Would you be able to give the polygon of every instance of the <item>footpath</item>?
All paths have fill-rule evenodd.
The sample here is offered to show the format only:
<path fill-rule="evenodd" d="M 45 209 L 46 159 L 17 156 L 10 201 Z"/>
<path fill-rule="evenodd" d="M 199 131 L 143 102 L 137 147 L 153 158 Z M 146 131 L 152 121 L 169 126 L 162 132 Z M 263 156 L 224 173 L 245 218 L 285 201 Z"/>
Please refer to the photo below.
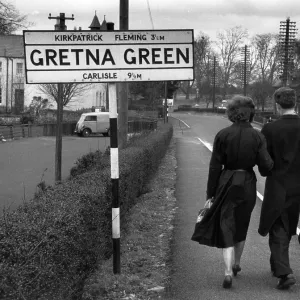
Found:
<path fill-rule="evenodd" d="M 292 240 L 290 250 L 290 260 L 297 282 L 289 291 L 280 291 L 275 288 L 278 279 L 271 276 L 269 264 L 269 255 L 268 238 L 259 236 L 257 231 L 261 206 L 261 201 L 257 198 L 257 203 L 253 212 L 244 252 L 241 263 L 242 271 L 233 280 L 233 287 L 228 290 L 222 289 L 222 282 L 224 278 L 224 267 L 221 249 L 202 246 L 190 240 L 193 232 L 198 211 L 204 206 L 208 171 L 211 152 L 196 137 L 192 130 L 181 124 L 176 119 L 170 118 L 174 125 L 174 137 L 176 141 L 177 176 L 175 196 L 177 200 L 177 208 L 174 223 L 174 232 L 171 247 L 170 262 L 171 273 L 165 295 L 163 299 L 179 300 L 226 299 L 249 299 L 295 300 L 300 298 L 300 246 L 295 236 Z"/>

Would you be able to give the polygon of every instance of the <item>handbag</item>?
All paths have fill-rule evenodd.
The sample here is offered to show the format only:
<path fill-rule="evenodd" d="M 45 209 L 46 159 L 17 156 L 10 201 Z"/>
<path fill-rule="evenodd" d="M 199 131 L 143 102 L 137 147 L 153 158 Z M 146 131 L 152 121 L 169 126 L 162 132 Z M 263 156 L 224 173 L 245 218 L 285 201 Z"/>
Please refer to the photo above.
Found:
<path fill-rule="evenodd" d="M 200 209 L 199 213 L 198 214 L 196 223 L 200 223 L 209 209 L 210 209 L 213 203 L 214 198 L 212 198 L 208 199 L 205 203 L 204 208 Z"/>

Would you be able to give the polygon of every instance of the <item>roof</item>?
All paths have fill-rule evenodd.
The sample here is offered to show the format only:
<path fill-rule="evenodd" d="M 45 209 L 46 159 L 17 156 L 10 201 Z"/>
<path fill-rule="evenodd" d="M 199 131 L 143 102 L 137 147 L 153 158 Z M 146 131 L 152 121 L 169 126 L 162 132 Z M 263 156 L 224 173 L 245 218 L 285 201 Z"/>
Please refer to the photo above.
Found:
<path fill-rule="evenodd" d="M 97 15 L 95 15 L 91 24 L 89 27 L 90 28 L 93 30 L 100 30 L 101 28 L 101 26 L 98 18 Z"/>
<path fill-rule="evenodd" d="M 23 35 L 4 35 L 0 34 L 0 57 L 7 57 L 20 58 L 24 58 L 24 52 Z"/>

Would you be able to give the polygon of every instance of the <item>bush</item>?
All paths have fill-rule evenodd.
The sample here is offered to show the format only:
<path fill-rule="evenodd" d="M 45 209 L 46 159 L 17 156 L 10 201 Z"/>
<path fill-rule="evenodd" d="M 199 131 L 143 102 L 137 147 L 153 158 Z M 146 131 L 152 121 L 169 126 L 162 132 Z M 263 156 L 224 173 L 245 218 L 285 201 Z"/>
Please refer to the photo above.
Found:
<path fill-rule="evenodd" d="M 104 158 L 106 157 L 101 153 L 102 152 L 98 150 L 95 152 L 89 152 L 88 154 L 84 155 L 75 162 L 75 166 L 71 168 L 70 173 L 70 177 L 72 178 L 77 176 L 80 174 L 84 173 L 89 170 L 96 166 L 99 168 L 106 166 L 106 168 L 109 164 L 109 162 L 108 157 Z"/>
<path fill-rule="evenodd" d="M 99 152 L 95 154 L 89 154 L 78 161 L 77 170 L 71 179 L 53 187 L 48 188 L 34 199 L 11 212 L 5 212 L 0 221 L 0 298 L 8 300 L 25 299 L 54 299 L 59 300 L 80 299 L 81 288 L 86 277 L 94 270 L 96 263 L 107 258 L 111 255 L 111 203 L 112 199 L 109 157 Z M 144 190 L 148 181 L 155 171 L 166 151 L 173 133 L 173 129 L 170 124 L 165 124 L 156 131 L 132 140 L 127 148 L 121 151 L 119 156 L 120 180 L 119 194 L 121 211 L 121 227 L 126 229 L 126 222 L 123 222 L 127 211 L 133 206 L 137 198 Z"/>

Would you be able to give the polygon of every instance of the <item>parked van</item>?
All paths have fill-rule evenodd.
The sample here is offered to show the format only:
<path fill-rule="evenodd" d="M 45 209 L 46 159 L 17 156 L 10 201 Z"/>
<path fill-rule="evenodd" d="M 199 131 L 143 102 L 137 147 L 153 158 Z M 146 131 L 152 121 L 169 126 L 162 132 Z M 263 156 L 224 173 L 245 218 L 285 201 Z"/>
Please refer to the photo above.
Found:
<path fill-rule="evenodd" d="M 227 107 L 228 101 L 226 100 L 222 100 L 221 103 L 221 105 L 217 108 L 222 109 L 226 109 Z"/>
<path fill-rule="evenodd" d="M 76 133 L 81 136 L 86 137 L 90 136 L 92 134 L 98 134 L 100 133 L 104 135 L 102 136 L 109 136 L 110 132 L 109 123 L 109 112 L 92 112 L 88 113 L 83 113 L 80 118 L 76 125 L 75 132 Z"/>

